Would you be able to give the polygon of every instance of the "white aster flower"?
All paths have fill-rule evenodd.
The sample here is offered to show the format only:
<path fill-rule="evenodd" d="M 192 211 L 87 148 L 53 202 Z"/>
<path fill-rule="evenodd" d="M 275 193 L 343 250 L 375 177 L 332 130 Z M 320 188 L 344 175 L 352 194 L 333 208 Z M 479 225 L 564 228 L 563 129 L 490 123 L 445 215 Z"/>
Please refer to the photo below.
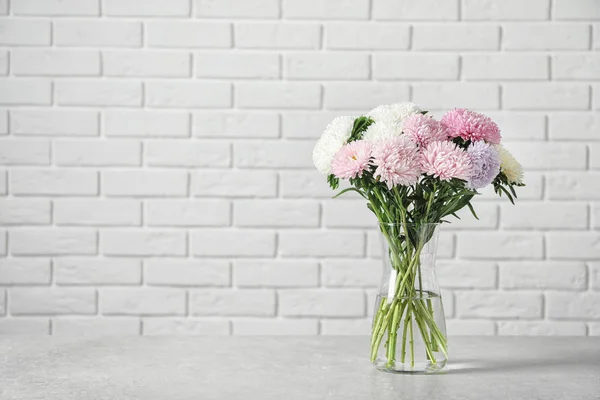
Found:
<path fill-rule="evenodd" d="M 514 157 L 509 151 L 500 144 L 495 146 L 498 151 L 500 158 L 500 170 L 504 173 L 510 183 L 523 184 L 523 178 L 524 174 L 523 169 L 521 165 Z"/>
<path fill-rule="evenodd" d="M 392 120 L 388 119 L 386 120 L 377 120 L 367 128 L 363 135 L 363 140 L 370 142 L 376 142 L 382 139 L 390 139 L 396 137 L 402 136 L 402 129 L 400 125 Z"/>
<path fill-rule="evenodd" d="M 404 119 L 411 115 L 421 112 L 421 109 L 411 102 L 404 102 L 402 103 L 398 103 L 387 105 L 381 105 L 370 111 L 367 115 L 377 122 L 378 121 L 391 121 L 401 125 Z"/>
<path fill-rule="evenodd" d="M 313 162 L 318 171 L 326 175 L 331 174 L 331 163 L 336 153 L 344 146 L 351 135 L 355 117 L 345 116 L 341 116 L 333 119 L 326 128 L 321 137 L 317 142 L 313 150 Z"/>

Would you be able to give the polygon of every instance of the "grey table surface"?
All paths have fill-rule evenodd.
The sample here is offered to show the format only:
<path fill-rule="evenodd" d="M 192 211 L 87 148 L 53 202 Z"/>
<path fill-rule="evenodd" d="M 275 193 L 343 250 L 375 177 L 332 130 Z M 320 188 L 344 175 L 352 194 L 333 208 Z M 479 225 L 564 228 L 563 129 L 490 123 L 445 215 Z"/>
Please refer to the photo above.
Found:
<path fill-rule="evenodd" d="M 450 363 L 446 373 L 437 375 L 400 375 L 376 371 L 367 360 L 368 337 L 111 337 L 97 338 L 19 337 L 0 337 L 0 400 L 25 399 L 65 400 L 76 399 L 245 399 L 346 399 L 504 399 L 600 399 L 600 338 L 466 337 L 449 338 Z"/>

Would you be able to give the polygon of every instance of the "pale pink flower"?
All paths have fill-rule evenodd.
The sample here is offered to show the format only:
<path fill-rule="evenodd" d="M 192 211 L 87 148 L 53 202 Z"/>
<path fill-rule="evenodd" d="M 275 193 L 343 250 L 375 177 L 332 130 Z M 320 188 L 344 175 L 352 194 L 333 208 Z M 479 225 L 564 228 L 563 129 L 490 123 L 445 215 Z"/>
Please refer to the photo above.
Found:
<path fill-rule="evenodd" d="M 410 139 L 421 147 L 425 147 L 430 143 L 434 141 L 447 140 L 448 138 L 448 134 L 445 127 L 438 121 L 428 116 L 418 113 L 420 114 L 415 114 L 408 117 L 404 120 L 403 127 L 404 134 Z"/>
<path fill-rule="evenodd" d="M 401 136 L 381 140 L 375 143 L 373 149 L 373 164 L 377 167 L 374 174 L 374 178 L 379 178 L 386 184 L 389 189 L 397 185 L 413 185 L 417 182 L 422 172 L 420 166 L 420 162 L 419 155 L 416 144 L 405 136 Z"/>
<path fill-rule="evenodd" d="M 444 115 L 441 120 L 441 124 L 448 129 L 448 134 L 452 137 L 460 137 L 465 140 L 476 141 L 483 140 L 489 143 L 495 144 L 499 144 L 501 139 L 500 129 L 495 122 L 485 115 L 465 109 L 460 108 L 451 110 Z"/>
<path fill-rule="evenodd" d="M 442 180 L 448 181 L 453 178 L 457 178 L 467 180 L 471 171 L 471 161 L 469 155 L 463 150 L 450 141 L 437 141 L 429 144 L 421 153 L 421 166 L 423 170 L 427 175 L 431 175 Z"/>
<path fill-rule="evenodd" d="M 371 144 L 364 140 L 357 140 L 349 143 L 345 145 L 335 154 L 331 164 L 331 168 L 332 174 L 338 178 L 345 179 L 361 177 L 363 172 L 369 168 L 369 163 L 371 155 Z"/>

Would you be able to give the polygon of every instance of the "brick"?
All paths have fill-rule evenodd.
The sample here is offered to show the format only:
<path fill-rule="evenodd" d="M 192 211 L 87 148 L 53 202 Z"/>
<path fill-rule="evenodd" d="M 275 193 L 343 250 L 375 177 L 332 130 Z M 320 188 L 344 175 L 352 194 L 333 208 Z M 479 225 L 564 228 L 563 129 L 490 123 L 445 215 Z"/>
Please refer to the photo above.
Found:
<path fill-rule="evenodd" d="M 593 200 L 600 199 L 600 173 L 596 172 L 552 172 L 548 174 L 548 198 L 554 200 Z"/>
<path fill-rule="evenodd" d="M 191 253 L 195 256 L 208 257 L 212 256 L 217 257 L 257 257 L 261 256 L 268 257 L 274 257 L 276 242 L 274 232 L 261 230 L 252 230 L 206 229 L 191 232 Z"/>
<path fill-rule="evenodd" d="M 46 225 L 51 223 L 51 208 L 50 201 L 37 199 L 13 198 L 8 199 L 0 199 L 0 225 Z"/>
<path fill-rule="evenodd" d="M 11 110 L 10 117 L 10 130 L 13 135 L 50 136 L 98 136 L 98 112 L 94 111 L 66 110 L 57 110 L 53 109 L 49 110 L 40 109 L 38 110 Z"/>
<path fill-rule="evenodd" d="M 134 231 L 122 230 L 101 231 L 100 237 L 102 253 L 106 255 L 129 256 L 183 256 L 187 254 L 187 233 L 183 231 L 149 230 L 138 230 Z"/>
<path fill-rule="evenodd" d="M 175 196 L 187 196 L 188 174 L 184 171 L 147 171 L 129 170 L 127 171 L 103 171 L 103 194 L 110 196 L 148 196 L 152 197 Z"/>
<path fill-rule="evenodd" d="M 1 50 L 3 51 L 0 51 L 0 76 L 4 76 L 8 75 L 9 71 L 9 52 L 5 50 Z"/>
<path fill-rule="evenodd" d="M 51 273 L 50 260 L 34 258 L 12 258 L 10 259 L 0 259 L 0 285 L 45 285 L 50 284 L 51 278 Z"/>
<path fill-rule="evenodd" d="M 46 165 L 50 164 L 50 143 L 45 140 L 33 140 L 11 139 L 0 140 L 0 165 Z"/>
<path fill-rule="evenodd" d="M 542 295 L 537 293 L 529 292 L 513 292 L 507 293 L 501 292 L 478 291 L 463 292 L 455 292 L 458 318 L 512 318 L 533 319 L 542 317 Z"/>
<path fill-rule="evenodd" d="M 328 1 L 324 2 L 319 0 L 283 0 L 283 17 L 291 19 L 328 19 L 369 19 L 370 5 L 368 0 L 346 0 Z"/>
<path fill-rule="evenodd" d="M 551 259 L 581 260 L 590 259 L 594 259 L 600 257 L 600 235 L 596 232 L 550 232 L 546 234 L 547 246 L 547 256 Z"/>
<path fill-rule="evenodd" d="M 139 166 L 141 163 L 141 144 L 139 141 L 127 140 L 58 140 L 54 142 L 54 159 L 56 164 L 62 166 L 104 166 L 108 167 L 117 166 Z"/>
<path fill-rule="evenodd" d="M 600 79 L 600 55 L 591 53 L 592 54 L 558 54 L 553 56 L 552 73 L 554 79 L 561 80 L 595 80 Z"/>
<path fill-rule="evenodd" d="M 448 24 L 442 25 L 425 24 L 413 26 L 413 41 L 412 45 L 414 50 L 497 50 L 500 42 L 500 34 L 499 27 L 494 25 L 460 24 L 452 25 Z"/>
<path fill-rule="evenodd" d="M 553 18 L 559 20 L 582 20 L 587 22 L 592 19 L 600 19 L 600 9 L 598 9 L 598 4 L 593 0 L 577 0 L 573 1 L 565 0 L 555 0 L 553 3 Z"/>
<path fill-rule="evenodd" d="M 149 285 L 184 286 L 229 286 L 230 282 L 230 266 L 228 261 L 214 260 L 174 260 L 147 260 L 145 263 L 144 276 L 145 282 Z"/>
<path fill-rule="evenodd" d="M 492 1 L 488 0 L 465 0 L 463 4 L 462 13 L 462 18 L 468 20 L 480 20 L 484 21 L 491 20 L 547 20 L 549 16 L 549 0 L 534 0 L 524 3 L 519 0 Z"/>
<path fill-rule="evenodd" d="M 600 336 L 600 322 L 598 323 L 590 322 L 589 324 L 588 322 L 589 332 L 589 336 Z"/>
<path fill-rule="evenodd" d="M 319 207 L 318 203 L 305 201 L 273 200 L 239 200 L 234 202 L 233 213 L 233 222 L 235 226 L 246 227 L 317 227 L 319 224 Z"/>
<path fill-rule="evenodd" d="M 4 195 L 7 194 L 7 175 L 6 171 L 4 171 L 0 170 L 0 194 Z"/>
<path fill-rule="evenodd" d="M 370 57 L 366 54 L 340 53 L 307 53 L 286 54 L 283 59 L 284 65 L 284 76 L 288 79 L 305 79 L 314 80 L 319 79 L 352 80 L 361 80 L 368 79 L 370 74 Z"/>
<path fill-rule="evenodd" d="M 554 23 L 537 24 L 529 23 L 508 23 L 503 25 L 503 32 L 502 43 L 503 49 L 512 50 L 588 50 L 590 39 L 590 31 L 589 26 L 578 24 Z"/>
<path fill-rule="evenodd" d="M 230 223 L 230 204 L 228 201 L 207 199 L 199 200 L 150 200 L 145 203 L 145 223 L 149 226 L 187 226 L 191 227 L 204 226 L 228 226 Z"/>
<path fill-rule="evenodd" d="M 499 109 L 499 103 L 500 95 L 498 85 L 489 83 L 426 83 L 413 85 L 413 102 L 423 105 L 427 109 L 444 109 L 448 104 L 452 104 L 456 107 L 492 110 Z"/>
<path fill-rule="evenodd" d="M 231 106 L 232 98 L 232 91 L 230 83 L 220 82 L 168 82 L 149 82 L 145 84 L 146 105 L 150 107 L 177 108 L 227 108 Z"/>
<path fill-rule="evenodd" d="M 186 167 L 228 167 L 231 163 L 231 155 L 230 144 L 225 142 L 195 141 L 163 140 L 158 141 L 147 141 L 144 146 L 145 150 L 145 163 L 150 166 L 162 166 L 171 167 L 175 166 Z"/>
<path fill-rule="evenodd" d="M 79 51 L 63 50 L 38 50 L 14 49 L 11 53 L 11 70 L 14 75 L 19 76 L 96 76 L 100 75 L 100 54 L 95 51 L 77 50 Z"/>
<path fill-rule="evenodd" d="M 5 135 L 9 133 L 9 129 L 8 112 L 7 110 L 0 110 L 0 135 Z"/>
<path fill-rule="evenodd" d="M 54 222 L 56 225 L 119 226 L 137 226 L 141 225 L 141 202 L 134 200 L 122 200 L 88 199 L 84 200 L 74 199 L 58 199 L 53 202 Z"/>
<path fill-rule="evenodd" d="M 554 169 L 567 170 L 577 170 L 586 169 L 587 159 L 587 150 L 585 144 L 581 143 L 577 143 L 525 142 L 520 142 L 513 145 L 506 143 L 511 152 L 522 164 L 526 171 L 531 170 L 550 170 Z"/>
<path fill-rule="evenodd" d="M 200 111 L 193 114 L 192 131 L 194 136 L 200 137 L 237 138 L 274 138 L 279 137 L 279 115 L 269 112 L 241 112 L 237 111 L 227 112 L 206 112 Z"/>
<path fill-rule="evenodd" d="M 586 266 L 580 262 L 555 262 L 545 261 L 543 262 L 500 262 L 500 287 L 506 289 L 536 289 L 581 290 L 586 288 L 587 282 Z"/>
<path fill-rule="evenodd" d="M 344 232 L 332 231 L 327 232 L 311 230 L 312 231 L 281 231 L 279 234 L 279 254 L 285 257 L 291 257 L 295 256 L 300 257 L 351 257 L 355 256 L 359 257 L 364 255 L 365 241 L 364 235 L 360 232 L 354 232 L 348 231 Z"/>
<path fill-rule="evenodd" d="M 498 335 L 523 336 L 586 336 L 586 327 L 584 322 L 569 322 L 547 321 L 498 321 Z"/>
<path fill-rule="evenodd" d="M 145 22 L 146 40 L 146 45 L 152 47 L 183 48 L 189 47 L 198 48 L 230 48 L 232 44 L 232 29 L 230 23 L 218 22 L 210 22 L 182 21 L 180 20 L 175 22 L 167 21 Z"/>
<path fill-rule="evenodd" d="M 134 17 L 188 17 L 190 14 L 190 0 L 169 0 L 168 4 L 162 0 L 103 0 L 102 11 L 104 15 L 111 16 Z"/>
<path fill-rule="evenodd" d="M 408 0 L 374 0 L 373 5 L 373 18 L 385 20 L 435 20 L 457 20 L 459 16 L 459 4 L 458 0 L 427 0 L 415 2 Z"/>
<path fill-rule="evenodd" d="M 100 7 L 99 0 L 52 0 L 40 2 L 35 0 L 11 0 L 11 9 L 14 15 L 39 16 L 98 16 L 100 12 Z"/>
<path fill-rule="evenodd" d="M 286 317 L 290 316 L 295 317 L 360 317 L 364 316 L 365 310 L 365 296 L 363 290 L 347 289 L 326 290 L 324 289 L 287 289 L 279 291 L 278 295 L 279 303 L 279 311 L 282 316 Z"/>
<path fill-rule="evenodd" d="M 234 25 L 234 39 L 235 47 L 241 48 L 260 49 L 319 49 L 321 41 L 321 28 L 319 24 L 297 23 L 238 23 Z"/>
<path fill-rule="evenodd" d="M 512 54 L 466 54 L 462 56 L 463 76 L 466 80 L 547 80 L 549 77 L 549 69 L 548 56 L 541 54 L 524 54 L 514 53 Z"/>
<path fill-rule="evenodd" d="M 503 85 L 503 108 L 511 110 L 567 110 L 588 109 L 590 96 L 589 87 L 586 85 L 579 85 L 560 83 L 511 83 Z"/>
<path fill-rule="evenodd" d="M 283 198 L 330 198 L 335 194 L 326 182 L 326 177 L 320 174 L 316 171 L 280 171 L 281 186 L 281 193 Z"/>
<path fill-rule="evenodd" d="M 586 229 L 588 225 L 588 212 L 587 205 L 583 203 L 551 202 L 553 203 L 536 203 L 520 204 L 516 207 L 511 204 L 502 205 L 502 227 L 505 229 L 558 229 L 562 230 L 575 229 Z"/>
<path fill-rule="evenodd" d="M 588 147 L 589 149 L 589 155 L 590 159 L 589 164 L 590 169 L 594 169 L 595 170 L 600 169 L 600 143 L 590 143 Z"/>
<path fill-rule="evenodd" d="M 235 0 L 223 0 L 216 2 L 209 0 L 194 0 L 195 8 L 195 16 L 203 18 L 207 17 L 226 18 L 278 18 L 280 13 L 279 0 L 247 0 L 243 1 Z"/>
<path fill-rule="evenodd" d="M 10 303 L 10 311 L 12 315 L 83 315 L 96 313 L 96 294 L 94 288 L 12 288 L 9 293 Z"/>
<path fill-rule="evenodd" d="M 592 25 L 593 32 L 592 47 L 594 49 L 600 49 L 600 23 L 597 23 Z"/>
<path fill-rule="evenodd" d="M 238 78 L 261 79 L 278 79 L 280 76 L 280 57 L 278 54 L 262 53 L 234 53 L 212 52 L 203 52 L 194 54 L 195 62 L 195 76 L 202 78 Z"/>
<path fill-rule="evenodd" d="M 333 110 L 346 109 L 354 110 L 359 109 L 367 109 L 372 108 L 380 104 L 386 104 L 400 102 L 409 100 L 409 85 L 402 83 L 383 83 L 371 82 L 367 83 L 357 82 L 351 83 L 328 83 L 324 84 L 325 91 L 324 100 L 325 108 Z"/>
<path fill-rule="evenodd" d="M 8 11 L 9 3 L 8 5 L 8 0 L 0 0 L 0 15 L 8 15 L 9 9 Z"/>
<path fill-rule="evenodd" d="M 580 293 L 546 292 L 546 299 L 547 314 L 549 319 L 580 319 L 593 320 L 600 319 L 600 293 L 586 292 Z"/>
<path fill-rule="evenodd" d="M 51 85 L 49 81 L 28 79 L 13 79 L 0 81 L 0 104 L 11 105 L 51 105 Z M 0 25 L 0 31 L 2 29 Z"/>
<path fill-rule="evenodd" d="M 469 288 L 480 289 L 492 289 L 496 287 L 497 265 L 492 262 L 476 262 L 449 260 L 441 260 L 436 263 L 436 273 L 441 286 L 445 288 L 465 289 Z"/>
<path fill-rule="evenodd" d="M 188 137 L 190 130 L 190 119 L 189 114 L 184 112 L 158 111 L 121 111 L 112 110 L 104 112 L 103 124 L 104 134 L 108 136 L 139 137 Z"/>
<path fill-rule="evenodd" d="M 495 335 L 495 325 L 493 321 L 485 320 L 464 320 L 450 319 L 446 321 L 447 331 L 449 336 L 491 336 Z"/>
<path fill-rule="evenodd" d="M 67 257 L 54 259 L 54 274 L 57 285 L 138 285 L 142 282 L 141 263 L 139 260 L 129 259 L 107 258 L 96 258 Z"/>
<path fill-rule="evenodd" d="M 151 317 L 143 319 L 143 335 L 178 335 L 229 335 L 230 328 L 229 327 L 230 323 L 226 320 L 217 320 L 182 318 L 167 318 Z"/>
<path fill-rule="evenodd" d="M 380 23 L 375 24 L 371 23 L 341 23 L 332 23 L 325 25 L 325 46 L 329 49 L 360 50 L 408 50 L 410 41 L 410 33 L 408 25 Z"/>
<path fill-rule="evenodd" d="M 366 336 L 370 335 L 372 331 L 372 319 L 359 318 L 361 319 L 321 319 L 321 334 L 324 335 L 347 336 L 351 336 L 355 335 Z"/>
<path fill-rule="evenodd" d="M 589 271 L 589 275 L 590 287 L 595 290 L 598 291 L 600 290 L 600 263 L 596 262 L 592 262 L 594 263 L 588 263 Z"/>
<path fill-rule="evenodd" d="M 348 200 L 335 199 L 323 202 L 323 226 L 330 228 L 337 228 L 341 227 L 346 228 L 373 228 L 377 226 L 377 221 L 376 217 L 367 207 L 367 203 L 364 199 L 356 200 Z"/>
<path fill-rule="evenodd" d="M 458 254 L 460 258 L 487 259 L 538 259 L 543 257 L 543 245 L 544 239 L 541 234 L 527 233 L 487 232 L 461 232 L 458 236 Z"/>
<path fill-rule="evenodd" d="M 0 45 L 5 46 L 39 46 L 50 45 L 51 41 L 51 25 L 49 21 L 26 19 L 6 18 L 0 21 L 0 31 L 3 35 L 0 35 Z"/>
<path fill-rule="evenodd" d="M 6 318 L 0 319 L 0 334 L 5 335 L 48 335 L 50 331 L 50 321 L 45 318 L 25 318 L 22 317 L 18 318 Z"/>
<path fill-rule="evenodd" d="M 268 141 L 249 141 L 248 142 L 236 141 L 233 146 L 234 162 L 234 166 L 246 168 L 308 168 L 312 167 L 312 153 L 314 146 L 314 141 Z"/>
<path fill-rule="evenodd" d="M 8 314 L 7 307 L 7 297 L 6 290 L 2 289 L 0 292 L 0 316 L 5 316 Z"/>
<path fill-rule="evenodd" d="M 318 321 L 314 319 L 277 319 L 242 318 L 233 320 L 233 335 L 257 335 L 261 336 L 266 335 L 272 336 L 281 335 L 292 335 L 296 336 L 303 335 L 317 335 L 319 330 L 318 327 Z"/>
<path fill-rule="evenodd" d="M 97 253 L 97 235 L 95 231 L 89 230 L 79 230 L 71 229 L 67 230 L 47 229 L 23 229 L 10 232 L 11 252 L 14 255 L 84 255 Z"/>
<path fill-rule="evenodd" d="M 217 197 L 221 196 L 234 197 L 275 197 L 277 192 L 277 175 L 272 171 L 223 170 L 203 170 L 192 174 L 191 191 L 194 196 L 207 197 Z"/>
<path fill-rule="evenodd" d="M 91 317 L 93 318 L 61 318 L 53 319 L 52 324 L 52 332 L 53 336 L 77 336 L 90 337 L 97 336 L 101 337 L 110 336 L 135 336 L 139 335 L 140 329 L 140 321 L 136 318 L 117 317 L 105 318 Z"/>
<path fill-rule="evenodd" d="M 57 46 L 74 47 L 88 47 L 142 47 L 142 24 L 138 22 L 110 21 L 87 20 L 85 21 L 56 21 L 54 24 L 54 42 Z"/>
<path fill-rule="evenodd" d="M 55 82 L 55 95 L 57 104 L 61 105 L 90 106 L 141 106 L 142 102 L 142 84 L 138 82 L 130 82 L 102 80 L 96 81 L 65 81 Z"/>
<path fill-rule="evenodd" d="M 186 294 L 184 290 L 169 288 L 107 288 L 99 290 L 99 298 L 100 312 L 105 315 L 184 315 L 186 308 Z"/>
<path fill-rule="evenodd" d="M 10 178 L 10 185 L 12 193 L 18 195 L 47 195 L 51 196 L 72 195 L 96 195 L 98 192 L 98 178 L 97 173 L 93 171 L 73 170 L 46 170 L 28 169 L 26 170 L 17 170 L 11 171 Z"/>
<path fill-rule="evenodd" d="M 327 126 L 339 113 L 333 112 L 312 111 L 310 112 L 296 112 L 282 113 L 282 135 L 286 138 L 291 138 L 308 139 L 306 138 L 316 139 L 320 137 L 323 131 Z"/>
<path fill-rule="evenodd" d="M 235 85 L 235 91 L 236 105 L 241 108 L 265 108 L 269 109 L 274 108 L 291 109 L 295 108 L 304 109 L 316 109 L 320 107 L 321 103 L 321 86 L 316 83 L 299 83 L 277 82 L 242 82 Z"/>
<path fill-rule="evenodd" d="M 382 264 L 380 260 L 326 260 L 322 262 L 322 271 L 321 280 L 323 285 L 327 287 L 377 287 L 380 283 L 380 276 L 379 272 L 381 268 Z"/>
<path fill-rule="evenodd" d="M 315 287 L 319 285 L 319 266 L 317 262 L 311 261 L 285 260 L 273 260 L 247 261 L 241 260 L 239 261 L 234 261 L 233 272 L 233 282 L 235 287 Z"/>
<path fill-rule="evenodd" d="M 541 113 L 538 114 L 529 112 L 487 112 L 486 114 L 495 121 L 501 130 L 503 140 L 517 141 L 524 140 L 545 140 L 546 133 L 546 125 L 545 116 Z"/>
<path fill-rule="evenodd" d="M 191 54 L 183 52 L 153 51 L 107 51 L 103 53 L 103 71 L 105 76 L 124 77 L 162 77 L 166 78 L 189 77 L 191 70 Z"/>
<path fill-rule="evenodd" d="M 189 302 L 191 315 L 214 316 L 271 316 L 275 315 L 276 300 L 274 291 L 262 289 L 245 289 L 241 290 L 233 289 L 198 289 L 196 290 L 190 290 Z"/>
<path fill-rule="evenodd" d="M 592 228 L 596 228 L 600 227 L 600 204 L 596 203 L 592 203 L 591 206 L 591 220 L 590 218 Z"/>
<path fill-rule="evenodd" d="M 419 80 L 423 79 L 432 80 L 457 80 L 459 76 L 459 56 L 451 54 L 436 54 L 418 53 L 398 54 L 392 53 L 386 54 L 373 54 L 373 76 L 375 79 L 390 80 L 400 79 L 401 80 Z M 401 64 L 402 68 L 397 67 Z"/>
<path fill-rule="evenodd" d="M 593 84 L 592 87 L 593 96 L 592 103 L 592 108 L 595 110 L 600 110 L 600 84 Z"/>

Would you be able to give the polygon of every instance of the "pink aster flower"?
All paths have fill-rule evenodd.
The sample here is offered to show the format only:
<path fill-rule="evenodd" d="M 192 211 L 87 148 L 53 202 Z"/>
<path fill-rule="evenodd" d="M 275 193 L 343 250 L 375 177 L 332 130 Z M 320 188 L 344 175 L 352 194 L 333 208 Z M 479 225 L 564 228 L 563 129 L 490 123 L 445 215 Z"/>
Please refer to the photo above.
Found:
<path fill-rule="evenodd" d="M 450 141 L 437 141 L 429 144 L 421 153 L 421 167 L 426 174 L 431 175 L 442 180 L 448 181 L 453 178 L 468 179 L 471 169 L 471 161 L 468 154 L 463 150 Z"/>
<path fill-rule="evenodd" d="M 448 138 L 448 134 L 445 127 L 438 121 L 428 116 L 419 113 L 410 116 L 404 120 L 403 127 L 404 134 L 410 139 L 421 147 L 425 147 L 430 143 L 434 141 L 447 140 Z"/>
<path fill-rule="evenodd" d="M 369 168 L 369 163 L 371 155 L 371 144 L 364 140 L 357 140 L 349 143 L 345 145 L 335 154 L 331 164 L 331 168 L 332 174 L 338 178 L 345 179 L 361 177 L 363 172 Z"/>
<path fill-rule="evenodd" d="M 465 140 L 475 141 L 482 140 L 494 144 L 499 144 L 501 139 L 500 130 L 496 123 L 488 117 L 482 114 L 465 109 L 453 109 L 445 114 L 441 120 L 441 124 L 447 128 L 448 132 L 451 137 L 460 137 Z"/>
<path fill-rule="evenodd" d="M 402 136 L 379 140 L 374 146 L 373 151 L 373 163 L 376 167 L 374 177 L 379 178 L 385 183 L 389 189 L 397 185 L 412 185 L 417 182 L 422 172 L 420 166 L 420 162 L 419 155 L 416 144 L 405 136 Z"/>

